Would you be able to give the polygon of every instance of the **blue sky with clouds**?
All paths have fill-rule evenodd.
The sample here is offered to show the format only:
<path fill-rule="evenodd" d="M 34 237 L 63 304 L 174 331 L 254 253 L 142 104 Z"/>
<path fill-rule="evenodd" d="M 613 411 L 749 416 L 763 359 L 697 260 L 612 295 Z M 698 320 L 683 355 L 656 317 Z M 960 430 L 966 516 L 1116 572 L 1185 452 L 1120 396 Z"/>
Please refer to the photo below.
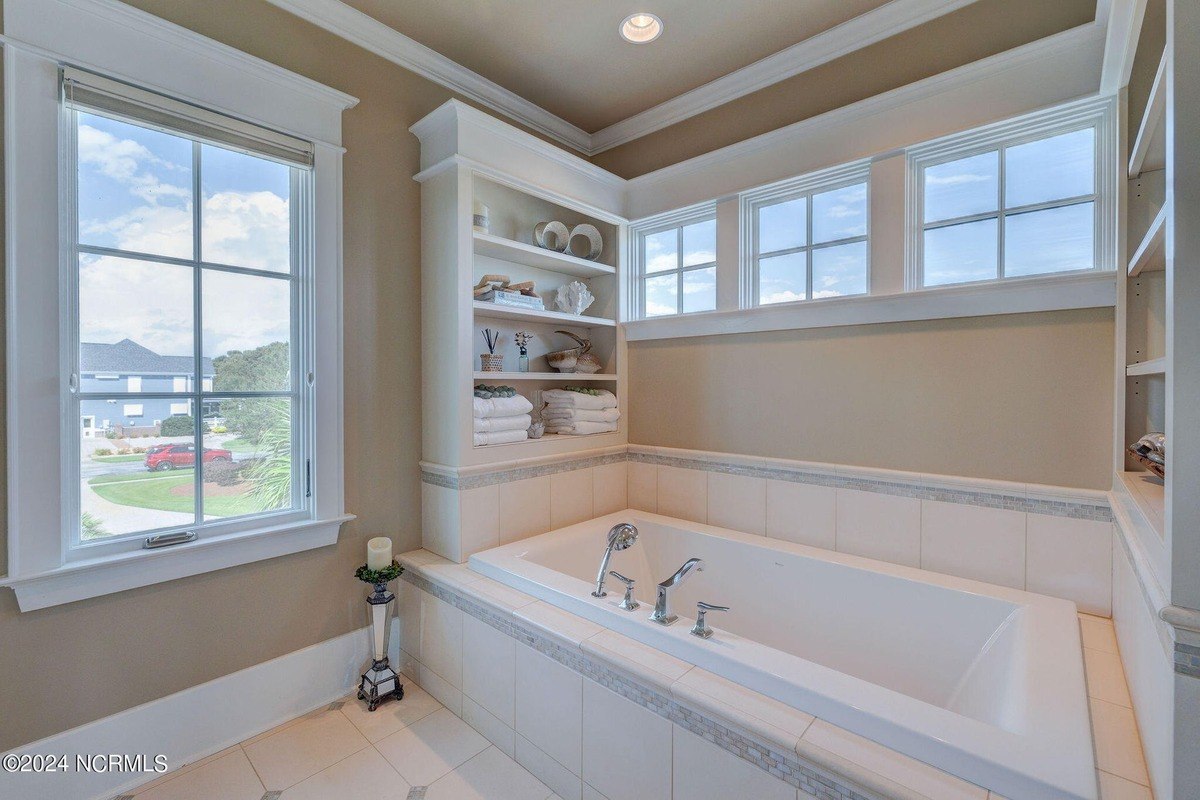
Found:
<path fill-rule="evenodd" d="M 1094 268 L 1095 205 L 1085 197 L 1095 193 L 1095 132 L 1088 128 L 934 165 L 925 169 L 924 220 L 929 227 L 923 234 L 925 284 L 931 286 L 991 280 L 1000 276 L 1015 277 Z M 867 183 L 862 183 L 758 207 L 757 212 L 759 303 L 768 304 L 866 293 L 869 267 L 867 243 L 827 244 L 867 234 Z M 646 309 L 649 316 L 677 313 L 679 282 L 673 274 L 646 279 Z M 646 238 L 647 274 L 678 268 L 679 256 L 675 229 Z M 1038 209 L 1038 205 L 1074 200 L 1070 205 Z M 1004 226 L 1003 253 L 1000 244 L 1000 216 Z M 812 271 L 812 293 L 809 297 L 808 272 Z M 711 289 L 715 301 L 715 274 Z"/>
<path fill-rule="evenodd" d="M 78 210 L 80 243 L 189 260 L 194 247 L 192 143 L 187 139 L 97 115 L 78 114 Z M 290 167 L 209 145 L 200 147 L 202 257 L 207 261 L 287 274 L 290 269 Z M 193 291 L 190 268 L 142 260 L 84 254 L 80 258 L 81 341 L 112 343 L 128 337 L 164 355 L 183 355 L 193 352 Z M 204 306 L 203 349 L 207 357 L 288 339 L 290 306 L 287 280 L 239 276 L 205 270 L 202 277 Z"/>

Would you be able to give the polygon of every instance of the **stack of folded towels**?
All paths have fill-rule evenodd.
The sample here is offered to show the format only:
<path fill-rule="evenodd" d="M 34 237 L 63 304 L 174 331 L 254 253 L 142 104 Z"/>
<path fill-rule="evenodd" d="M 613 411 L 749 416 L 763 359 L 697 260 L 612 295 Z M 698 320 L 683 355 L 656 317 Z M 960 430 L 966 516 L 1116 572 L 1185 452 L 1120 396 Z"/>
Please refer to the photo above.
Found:
<path fill-rule="evenodd" d="M 509 397 L 497 397 L 486 399 L 473 397 L 473 435 L 474 445 L 478 446 L 513 443 L 526 440 L 531 422 L 532 403 L 523 396 L 517 395 Z"/>
<path fill-rule="evenodd" d="M 616 431 L 619 417 L 617 398 L 610 391 L 591 389 L 586 390 L 555 389 L 542 392 L 547 407 L 541 412 L 547 433 L 574 435 L 589 435 Z"/>

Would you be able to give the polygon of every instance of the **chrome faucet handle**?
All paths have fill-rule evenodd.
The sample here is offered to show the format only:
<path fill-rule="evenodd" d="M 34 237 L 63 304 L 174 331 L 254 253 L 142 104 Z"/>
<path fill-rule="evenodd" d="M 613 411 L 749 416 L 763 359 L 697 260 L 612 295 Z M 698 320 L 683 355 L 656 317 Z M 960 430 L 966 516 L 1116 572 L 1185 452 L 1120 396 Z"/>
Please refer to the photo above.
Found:
<path fill-rule="evenodd" d="M 695 624 L 690 633 L 701 638 L 706 639 L 710 638 L 713 634 L 713 629 L 706 624 L 706 613 L 710 611 L 729 611 L 731 607 L 715 605 L 701 601 L 697 603 L 697 615 Z"/>
<path fill-rule="evenodd" d="M 625 588 L 624 598 L 618 607 L 627 611 L 633 611 L 640 607 L 640 603 L 634 599 L 633 592 L 635 580 L 624 576 L 616 571 L 610 571 L 609 574 L 624 584 Z"/>

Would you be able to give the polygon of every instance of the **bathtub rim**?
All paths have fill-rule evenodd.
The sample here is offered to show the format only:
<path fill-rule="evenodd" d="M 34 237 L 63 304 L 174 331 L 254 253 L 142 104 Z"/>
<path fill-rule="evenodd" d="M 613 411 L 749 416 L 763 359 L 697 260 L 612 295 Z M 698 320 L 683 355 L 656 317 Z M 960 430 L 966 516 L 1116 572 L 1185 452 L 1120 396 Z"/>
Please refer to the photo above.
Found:
<path fill-rule="evenodd" d="M 1007 796 L 1096 798 L 1095 760 L 1087 701 L 1077 609 L 1071 601 L 724 528 L 628 508 L 471 555 L 469 569 L 544 602 L 738 684 L 748 689 L 960 778 L 1000 791 Z M 1053 665 L 1054 680 L 1030 680 L 1031 732 L 1015 733 L 724 631 L 724 643 L 735 643 L 758 663 L 730 662 L 728 656 L 705 648 L 712 644 L 688 635 L 690 617 L 665 628 L 643 620 L 646 614 L 618 612 L 613 597 L 594 599 L 586 582 L 523 558 L 521 554 L 554 536 L 596 534 L 598 563 L 605 533 L 612 524 L 639 519 L 697 533 L 955 591 L 997 599 L 1028 610 L 1029 639 L 1043 644 L 1023 651 L 1035 676 Z M 784 677 L 780 664 L 799 671 L 800 680 Z M 809 697 L 808 705 L 796 705 L 795 694 Z M 754 687 L 745 684 L 747 673 L 758 683 Z M 775 691 L 762 691 L 764 682 Z"/>

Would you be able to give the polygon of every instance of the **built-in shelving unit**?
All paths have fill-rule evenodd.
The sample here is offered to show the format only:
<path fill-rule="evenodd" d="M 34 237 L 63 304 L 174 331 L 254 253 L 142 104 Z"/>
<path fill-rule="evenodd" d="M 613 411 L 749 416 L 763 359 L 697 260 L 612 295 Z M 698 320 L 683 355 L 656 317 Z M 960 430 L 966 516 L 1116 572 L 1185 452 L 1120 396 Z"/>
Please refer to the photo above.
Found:
<path fill-rule="evenodd" d="M 615 274 L 615 267 L 546 249 L 533 245 L 507 239 L 487 233 L 473 231 L 474 253 L 478 256 L 488 257 L 581 278 L 589 278 L 598 276 Z"/>
<path fill-rule="evenodd" d="M 1165 225 L 1168 209 L 1164 206 L 1151 223 L 1130 260 L 1128 267 L 1128 276 L 1133 277 L 1147 271 L 1159 271 L 1165 269 L 1165 254 L 1163 246 L 1165 237 Z"/>
<path fill-rule="evenodd" d="M 1166 368 L 1166 361 L 1165 357 L 1159 357 L 1148 361 L 1135 363 L 1127 365 L 1126 370 L 1127 376 L 1164 375 Z"/>
<path fill-rule="evenodd" d="M 487 302 L 473 301 L 475 316 L 483 318 L 534 323 L 553 323 L 565 326 L 590 328 L 595 327 L 613 327 L 617 324 L 614 319 L 569 314 L 556 311 L 526 309 Z"/>
<path fill-rule="evenodd" d="M 1127 277 L 1118 309 L 1121 345 L 1116 356 L 1125 373 L 1117 379 L 1121 410 L 1116 428 L 1114 494 L 1122 519 L 1132 525 L 1162 582 L 1169 573 L 1169 535 L 1165 523 L 1169 492 L 1166 482 L 1147 470 L 1126 451 L 1127 446 L 1149 432 L 1172 432 L 1167 410 L 1168 377 L 1171 370 L 1168 343 L 1170 297 L 1168 287 L 1168 240 L 1173 211 L 1168 189 L 1167 162 L 1168 60 L 1165 52 L 1156 45 L 1140 48 L 1136 67 L 1142 75 L 1154 74 L 1145 108 L 1132 108 L 1126 140 L 1128 148 L 1128 182 L 1123 209 L 1127 263 Z"/>
<path fill-rule="evenodd" d="M 538 392 L 580 383 L 614 392 L 624 410 L 624 336 L 618 325 L 620 270 L 627 225 L 621 214 L 624 180 L 474 109 L 452 100 L 412 127 L 422 144 L 422 197 L 423 459 L 452 468 L 568 453 L 626 443 L 623 419 L 617 432 L 587 436 L 547 436 L 511 444 L 474 446 L 471 390 L 478 384 L 507 384 L 535 402 Z M 586 223 L 599 230 L 604 247 L 594 260 L 538 247 L 533 236 L 538 223 L 554 220 L 570 228 Z M 532 282 L 547 309 L 537 310 L 476 300 L 469 288 L 496 274 L 516 283 Z M 588 340 L 602 367 L 599 374 L 558 373 L 547 363 L 546 354 L 579 346 L 560 330 Z M 595 299 L 582 315 L 561 312 L 554 305 L 560 288 L 581 280 Z M 481 354 L 489 353 L 481 332 L 486 328 L 500 332 L 494 355 L 502 356 L 504 372 L 482 372 Z M 520 356 L 515 334 L 528 332 L 528 372 L 517 372 Z M 475 209 L 487 206 L 487 228 L 474 228 Z"/>
<path fill-rule="evenodd" d="M 1166 53 L 1164 52 L 1159 62 L 1147 104 L 1131 150 L 1128 168 L 1128 177 L 1135 178 L 1144 172 L 1164 169 L 1166 148 L 1165 142 L 1166 82 Z"/>
<path fill-rule="evenodd" d="M 475 381 L 497 383 L 519 381 L 554 381 L 569 384 L 585 382 L 615 382 L 619 380 L 616 375 L 603 373 L 586 374 L 578 373 L 537 372 L 474 372 Z"/>

